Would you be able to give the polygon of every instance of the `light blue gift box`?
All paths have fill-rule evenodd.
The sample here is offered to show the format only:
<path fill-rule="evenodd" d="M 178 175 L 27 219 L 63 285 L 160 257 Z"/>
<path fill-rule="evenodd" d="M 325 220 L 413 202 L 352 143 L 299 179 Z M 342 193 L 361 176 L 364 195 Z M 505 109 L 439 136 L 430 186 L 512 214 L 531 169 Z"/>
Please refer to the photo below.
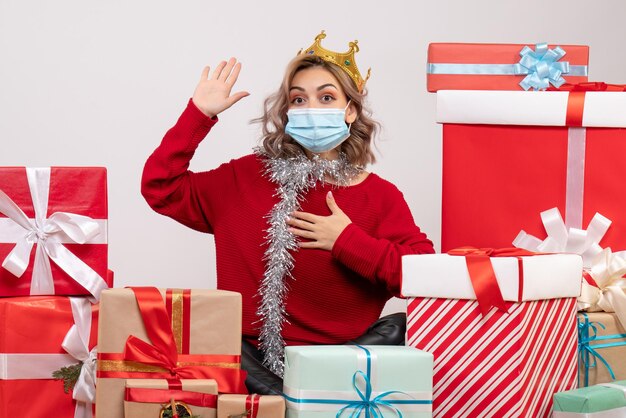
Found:
<path fill-rule="evenodd" d="M 383 417 L 424 418 L 432 418 L 432 391 L 433 355 L 412 347 L 398 346 L 370 346 L 343 345 L 339 346 L 286 346 L 285 355 L 284 394 L 287 405 L 287 418 L 313 418 L 360 417 L 379 418 Z"/>
<path fill-rule="evenodd" d="M 605 383 L 583 388 L 567 391 L 557 393 L 554 395 L 553 418 L 622 418 L 626 417 L 626 380 L 609 383 Z"/>

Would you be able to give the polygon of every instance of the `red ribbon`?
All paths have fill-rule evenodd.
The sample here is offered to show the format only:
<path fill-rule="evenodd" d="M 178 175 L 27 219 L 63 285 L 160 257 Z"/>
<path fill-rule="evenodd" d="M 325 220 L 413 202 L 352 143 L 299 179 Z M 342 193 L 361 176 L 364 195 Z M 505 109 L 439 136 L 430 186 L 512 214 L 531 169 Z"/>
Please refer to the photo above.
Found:
<path fill-rule="evenodd" d="M 214 394 L 210 394 L 178 390 L 149 389 L 143 388 L 126 388 L 125 397 L 125 401 L 145 403 L 169 403 L 173 397 L 176 402 L 183 402 L 191 406 L 211 408 L 216 409 L 218 396 Z"/>
<path fill-rule="evenodd" d="M 626 91 L 626 85 L 609 84 L 601 82 L 587 82 L 583 83 L 573 84 L 566 83 L 558 88 L 551 87 L 547 90 L 552 91 L 569 91 L 566 118 L 566 126 L 579 127 L 583 127 L 583 120 L 585 96 L 586 92 L 591 91 Z"/>
<path fill-rule="evenodd" d="M 258 414 L 260 395 L 256 394 L 251 394 L 246 397 L 246 403 L 245 407 L 247 412 L 246 418 L 257 418 Z"/>
<path fill-rule="evenodd" d="M 138 307 L 147 333 L 152 345 L 134 336 L 129 336 L 122 354 L 108 353 L 98 353 L 98 360 L 105 360 L 133 362 L 164 369 L 165 373 L 157 371 L 98 371 L 98 377 L 147 378 L 204 379 L 213 379 L 217 381 L 220 392 L 225 393 L 248 393 L 244 384 L 246 373 L 239 368 L 222 367 L 218 364 L 239 363 L 240 357 L 227 355 L 203 355 L 179 354 L 176 349 L 176 345 L 164 301 L 158 289 L 151 287 L 131 287 L 135 295 Z"/>
<path fill-rule="evenodd" d="M 462 247 L 448 251 L 448 254 L 456 256 L 464 256 L 465 258 L 470 278 L 477 300 L 478 304 L 483 316 L 487 315 L 490 309 L 494 307 L 504 312 L 508 312 L 506 305 L 499 287 L 490 257 L 517 257 L 519 262 L 520 282 L 523 280 L 523 270 L 520 256 L 531 256 L 539 254 L 518 248 L 502 248 L 500 249 L 486 248 Z"/>

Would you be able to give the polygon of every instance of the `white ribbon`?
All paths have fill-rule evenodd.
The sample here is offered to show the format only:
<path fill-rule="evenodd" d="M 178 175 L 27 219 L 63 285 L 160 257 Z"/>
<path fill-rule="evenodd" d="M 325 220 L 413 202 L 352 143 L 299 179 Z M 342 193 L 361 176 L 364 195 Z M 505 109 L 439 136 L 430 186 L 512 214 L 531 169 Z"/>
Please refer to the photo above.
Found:
<path fill-rule="evenodd" d="M 80 244 L 92 243 L 95 237 L 103 233 L 100 223 L 86 216 L 63 212 L 55 212 L 46 219 L 50 182 L 50 168 L 26 168 L 35 216 L 34 222 L 28 218 L 12 199 L 0 190 L 0 212 L 22 228 L 21 238 L 16 241 L 16 245 L 3 262 L 1 266 L 20 278 L 28 267 L 33 246 L 37 243 L 33 268 L 30 295 L 54 294 L 54 284 L 51 271 L 50 258 L 72 278 L 91 293 L 95 299 L 99 299 L 101 291 L 108 287 L 103 278 L 89 266 L 68 250 L 62 243 L 68 241 Z"/>
<path fill-rule="evenodd" d="M 592 261 L 602 250 L 599 243 L 605 234 L 611 224 L 610 220 L 598 213 L 594 215 L 586 230 L 575 228 L 566 228 L 565 224 L 558 208 L 552 208 L 541 213 L 541 218 L 548 237 L 543 241 L 521 230 L 517 237 L 513 240 L 513 246 L 535 252 L 566 253 L 572 253 L 581 255 L 583 260 L 583 267 L 587 268 L 591 267 Z"/>
<path fill-rule="evenodd" d="M 74 358 L 82 363 L 81 371 L 78 379 L 74 387 L 72 396 L 76 401 L 75 418 L 92 418 L 92 405 L 95 400 L 96 362 L 96 347 L 89 351 L 89 343 L 91 328 L 91 304 L 86 298 L 70 298 L 74 321 L 74 325 L 69 330 L 62 344 L 63 349 Z"/>
<path fill-rule="evenodd" d="M 611 224 L 610 220 L 597 212 L 589 224 L 587 230 L 572 228 L 567 229 L 557 208 L 553 208 L 541 213 L 541 218 L 548 236 L 543 241 L 521 230 L 513 242 L 514 246 L 532 251 L 562 253 L 575 253 L 582 256 L 584 267 L 599 287 L 592 286 L 583 279 L 581 294 L 578 299 L 579 309 L 598 310 L 615 313 L 623 327 L 626 328 L 626 295 L 620 285 L 623 281 L 622 277 L 626 272 L 626 251 L 612 253 L 610 248 L 603 249 L 599 244 Z"/>
<path fill-rule="evenodd" d="M 79 361 L 83 362 L 80 374 L 74 388 L 72 397 L 76 400 L 75 414 L 73 418 L 92 418 L 92 405 L 95 400 L 96 348 L 92 350 L 88 349 L 91 329 L 91 303 L 85 298 L 69 298 L 73 315 L 74 323 L 64 338 L 62 346 L 68 354 L 39 354 L 5 353 L 0 354 L 0 380 L 51 379 L 53 372 L 63 367 L 71 366 Z"/>
<path fill-rule="evenodd" d="M 565 221 L 567 226 L 577 228 L 582 228 L 582 220 L 584 189 L 584 174 L 586 147 L 586 128 L 569 127 L 568 132 L 567 173 L 566 188 L 566 204 L 565 213 L 566 217 Z"/>

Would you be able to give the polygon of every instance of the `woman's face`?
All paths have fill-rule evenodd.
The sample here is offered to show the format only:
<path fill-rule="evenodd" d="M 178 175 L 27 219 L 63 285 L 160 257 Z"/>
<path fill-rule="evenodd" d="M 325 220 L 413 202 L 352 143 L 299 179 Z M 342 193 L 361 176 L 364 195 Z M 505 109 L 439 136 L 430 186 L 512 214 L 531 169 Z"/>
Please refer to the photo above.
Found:
<path fill-rule="evenodd" d="M 298 71 L 295 75 L 292 81 L 289 91 L 289 109 L 312 108 L 345 108 L 348 104 L 348 100 L 340 84 L 333 74 L 322 67 L 311 67 Z M 352 105 L 346 109 L 346 123 L 352 123 L 356 118 L 356 111 Z"/>

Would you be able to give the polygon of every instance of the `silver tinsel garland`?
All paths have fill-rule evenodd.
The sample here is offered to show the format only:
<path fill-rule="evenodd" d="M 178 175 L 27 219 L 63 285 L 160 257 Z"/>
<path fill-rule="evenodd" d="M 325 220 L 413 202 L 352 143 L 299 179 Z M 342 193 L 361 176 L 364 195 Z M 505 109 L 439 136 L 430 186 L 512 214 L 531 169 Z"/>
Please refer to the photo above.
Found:
<path fill-rule="evenodd" d="M 282 377 L 284 370 L 284 349 L 285 343 L 281 333 L 286 320 L 285 301 L 288 291 L 287 278 L 293 279 L 291 272 L 295 263 L 291 252 L 298 249 L 296 236 L 288 231 L 287 219 L 292 212 L 298 210 L 305 193 L 319 182 L 323 184 L 329 179 L 336 186 L 347 186 L 362 171 L 361 167 L 350 164 L 343 152 L 337 160 L 326 160 L 315 154 L 311 160 L 303 154 L 296 157 L 286 158 L 270 157 L 261 150 L 256 151 L 263 158 L 265 165 L 265 175 L 273 182 L 277 184 L 276 196 L 281 197 L 267 216 L 269 226 L 266 237 L 267 248 L 264 254 L 266 269 L 257 294 L 262 298 L 257 313 L 262 323 L 259 338 L 261 350 L 265 353 L 264 365 L 277 375 Z"/>

